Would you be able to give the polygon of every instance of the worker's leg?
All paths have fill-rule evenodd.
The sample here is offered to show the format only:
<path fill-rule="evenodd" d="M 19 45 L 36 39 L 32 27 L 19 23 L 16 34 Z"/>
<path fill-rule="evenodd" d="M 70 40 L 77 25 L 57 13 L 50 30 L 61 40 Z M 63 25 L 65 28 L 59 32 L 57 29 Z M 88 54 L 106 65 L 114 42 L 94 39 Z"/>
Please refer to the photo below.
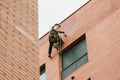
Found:
<path fill-rule="evenodd" d="M 53 44 L 54 48 L 56 48 L 58 51 L 58 44 L 56 43 Z"/>
<path fill-rule="evenodd" d="M 54 43 L 53 42 L 49 42 L 49 46 L 48 57 L 51 57 L 52 47 Z"/>
<path fill-rule="evenodd" d="M 59 38 L 57 42 L 57 49 L 60 53 L 60 50 L 62 46 L 63 42 L 62 38 Z"/>
<path fill-rule="evenodd" d="M 62 39 L 63 38 L 59 38 L 59 42 L 58 40 L 60 46 L 61 45 L 64 43 Z"/>

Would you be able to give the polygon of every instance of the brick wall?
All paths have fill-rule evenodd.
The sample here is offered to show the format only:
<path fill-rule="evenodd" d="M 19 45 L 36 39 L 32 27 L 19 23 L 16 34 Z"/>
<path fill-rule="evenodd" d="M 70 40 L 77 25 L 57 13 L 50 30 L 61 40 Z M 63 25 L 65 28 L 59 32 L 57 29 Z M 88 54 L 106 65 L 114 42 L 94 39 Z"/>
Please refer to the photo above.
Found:
<path fill-rule="evenodd" d="M 0 0 L 0 80 L 38 80 L 39 72 L 39 67 L 38 65 L 39 61 L 37 44 L 38 36 L 38 22 L 37 0 Z"/>
<path fill-rule="evenodd" d="M 75 76 L 75 79 L 73 80 L 87 80 L 90 76 L 91 78 L 91 80 L 119 80 L 120 78 L 120 73 L 119 69 L 120 63 L 119 64 L 120 56 L 119 52 L 120 50 L 120 37 L 119 39 L 120 31 L 120 26 L 119 28 L 120 22 L 120 0 L 91 0 L 91 1 L 77 11 L 72 15 L 66 19 L 61 23 L 61 25 L 64 31 L 67 33 L 68 37 L 66 38 L 62 36 L 63 39 L 65 43 L 63 44 L 62 49 L 64 49 L 70 45 L 70 44 L 81 36 L 85 33 L 86 34 L 86 38 L 88 54 L 88 62 L 84 65 L 71 74 L 67 77 L 66 76 L 65 80 L 71 80 L 71 76 Z M 61 58 L 58 54 L 57 50 L 53 49 L 52 56 L 54 58 L 50 59 L 47 56 L 49 43 L 48 42 L 48 34 L 44 35 L 39 41 L 40 64 L 39 62 L 39 64 L 40 66 L 45 63 L 46 65 L 47 80 L 61 80 L 61 66 L 62 66 L 60 58 Z"/>

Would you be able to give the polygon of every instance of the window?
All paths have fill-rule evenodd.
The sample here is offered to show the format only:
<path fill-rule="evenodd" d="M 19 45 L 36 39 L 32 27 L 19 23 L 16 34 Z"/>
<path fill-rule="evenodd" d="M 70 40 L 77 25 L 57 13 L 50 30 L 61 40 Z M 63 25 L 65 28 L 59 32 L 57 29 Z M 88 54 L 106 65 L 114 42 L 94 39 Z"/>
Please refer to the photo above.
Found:
<path fill-rule="evenodd" d="M 40 67 L 40 80 L 46 80 L 46 75 L 45 64 L 44 65 Z"/>
<path fill-rule="evenodd" d="M 66 52 L 65 50 L 62 54 L 62 77 L 63 79 L 71 73 L 73 72 L 88 61 L 87 50 L 86 45 L 86 41 L 85 34 L 84 36 L 76 41 L 75 42 L 74 46 L 73 44 L 69 49 L 68 48 Z"/>

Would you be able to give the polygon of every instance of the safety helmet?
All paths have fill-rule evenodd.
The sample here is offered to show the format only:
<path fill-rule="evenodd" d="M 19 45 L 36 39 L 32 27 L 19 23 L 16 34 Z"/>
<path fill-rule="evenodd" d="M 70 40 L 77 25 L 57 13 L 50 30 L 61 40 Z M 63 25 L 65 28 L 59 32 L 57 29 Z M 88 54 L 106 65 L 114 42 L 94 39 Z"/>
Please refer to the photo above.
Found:
<path fill-rule="evenodd" d="M 60 24 L 56 23 L 54 26 L 54 29 L 60 28 L 61 27 Z"/>

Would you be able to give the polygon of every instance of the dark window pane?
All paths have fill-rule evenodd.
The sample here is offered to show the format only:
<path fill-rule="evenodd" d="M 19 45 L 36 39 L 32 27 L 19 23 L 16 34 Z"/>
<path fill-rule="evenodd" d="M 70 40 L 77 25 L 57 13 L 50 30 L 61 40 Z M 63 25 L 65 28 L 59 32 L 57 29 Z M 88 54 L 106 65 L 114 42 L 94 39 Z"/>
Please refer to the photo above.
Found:
<path fill-rule="evenodd" d="M 42 69 L 41 67 L 40 74 L 41 75 L 45 73 L 45 67 L 43 67 Z"/>
<path fill-rule="evenodd" d="M 43 65 L 40 69 L 40 80 L 46 80 L 46 76 L 45 65 Z"/>
<path fill-rule="evenodd" d="M 83 39 L 79 41 L 76 45 L 72 46 L 69 50 L 62 54 L 62 62 L 63 64 L 62 67 L 63 65 L 62 78 L 64 78 L 69 75 L 69 74 L 73 72 L 88 61 L 87 50 L 86 46 L 86 42 L 85 37 Z"/>
<path fill-rule="evenodd" d="M 82 39 L 81 41 L 69 50 L 66 52 L 65 51 L 65 55 L 64 53 L 62 57 L 63 63 L 63 69 L 64 69 L 70 65 L 82 56 L 87 53 L 86 44 L 85 39 Z"/>

